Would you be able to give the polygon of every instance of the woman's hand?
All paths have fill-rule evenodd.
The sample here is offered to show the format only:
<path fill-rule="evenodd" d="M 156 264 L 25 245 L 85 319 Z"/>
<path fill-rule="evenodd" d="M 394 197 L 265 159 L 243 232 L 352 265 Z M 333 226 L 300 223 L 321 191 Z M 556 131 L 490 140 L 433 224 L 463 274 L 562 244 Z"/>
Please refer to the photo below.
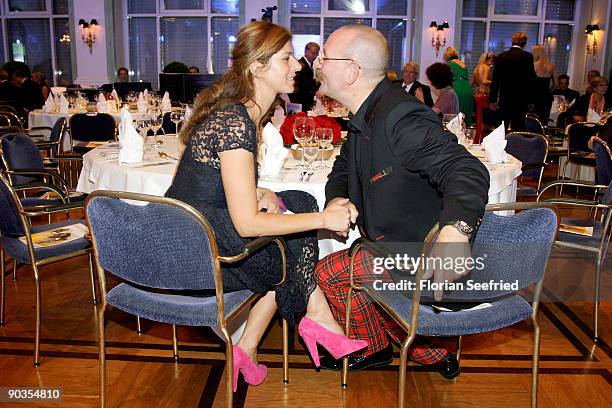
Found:
<path fill-rule="evenodd" d="M 267 189 L 263 188 L 257 188 L 256 192 L 257 194 L 257 208 L 259 212 L 265 209 L 267 213 L 280 213 L 280 208 L 278 199 L 275 193 Z"/>
<path fill-rule="evenodd" d="M 331 201 L 323 211 L 324 223 L 324 228 L 333 231 L 342 236 L 346 237 L 351 226 L 351 222 L 355 222 L 357 214 L 356 209 L 352 203 L 351 204 L 348 198 L 339 198 Z"/>

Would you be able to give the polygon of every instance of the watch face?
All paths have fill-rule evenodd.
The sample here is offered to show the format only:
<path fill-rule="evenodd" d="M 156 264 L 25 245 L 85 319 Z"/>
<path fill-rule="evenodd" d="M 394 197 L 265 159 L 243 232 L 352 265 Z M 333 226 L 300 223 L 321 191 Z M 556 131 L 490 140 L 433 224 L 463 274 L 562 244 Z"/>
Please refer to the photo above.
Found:
<path fill-rule="evenodd" d="M 455 224 L 458 228 L 459 230 L 465 234 L 470 234 L 473 232 L 473 228 L 469 226 L 466 222 L 462 221 L 457 221 L 457 223 Z"/>

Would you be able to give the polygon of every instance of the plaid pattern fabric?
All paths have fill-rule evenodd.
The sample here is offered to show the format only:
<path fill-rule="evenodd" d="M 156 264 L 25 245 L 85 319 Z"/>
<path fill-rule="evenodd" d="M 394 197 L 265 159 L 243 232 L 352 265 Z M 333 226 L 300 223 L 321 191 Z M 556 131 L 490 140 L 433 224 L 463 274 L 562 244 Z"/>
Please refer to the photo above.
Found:
<path fill-rule="evenodd" d="M 387 347 L 389 343 L 389 337 L 399 343 L 404 340 L 406 334 L 402 328 L 398 325 L 378 306 L 370 302 L 365 294 L 353 291 L 350 338 L 363 339 L 369 342 L 368 348 L 364 351 L 351 354 L 356 357 L 370 355 Z M 319 285 L 326 295 L 332 312 L 336 320 L 344 327 L 345 319 L 346 296 L 349 285 L 350 258 L 348 248 L 329 255 L 319 261 L 316 268 L 315 276 Z M 413 343 L 409 356 L 410 360 L 425 365 L 433 364 L 444 359 L 449 352 L 444 348 L 436 348 L 425 338 L 417 337 Z M 382 279 L 392 281 L 391 276 L 386 273 L 382 275 L 373 275 L 372 270 L 372 255 L 364 249 L 359 251 L 356 258 L 355 275 L 360 277 L 360 281 L 367 279 Z"/>

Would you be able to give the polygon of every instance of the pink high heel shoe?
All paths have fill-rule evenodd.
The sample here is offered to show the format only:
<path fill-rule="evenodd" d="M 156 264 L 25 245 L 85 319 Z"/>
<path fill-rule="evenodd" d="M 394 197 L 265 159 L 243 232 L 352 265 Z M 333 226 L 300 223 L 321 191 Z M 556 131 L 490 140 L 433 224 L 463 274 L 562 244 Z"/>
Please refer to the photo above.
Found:
<path fill-rule="evenodd" d="M 351 340 L 344 335 L 331 332 L 309 318 L 303 317 L 298 327 L 298 331 L 304 340 L 310 354 L 316 366 L 320 367 L 320 360 L 317 348 L 317 343 L 323 346 L 335 359 L 339 359 L 345 356 L 368 346 L 368 342 L 364 340 Z"/>
<path fill-rule="evenodd" d="M 237 389 L 239 372 L 241 371 L 245 382 L 251 385 L 260 385 L 265 379 L 267 375 L 267 367 L 262 364 L 255 364 L 249 357 L 246 352 L 236 345 L 233 345 L 233 391 L 236 393 Z"/>

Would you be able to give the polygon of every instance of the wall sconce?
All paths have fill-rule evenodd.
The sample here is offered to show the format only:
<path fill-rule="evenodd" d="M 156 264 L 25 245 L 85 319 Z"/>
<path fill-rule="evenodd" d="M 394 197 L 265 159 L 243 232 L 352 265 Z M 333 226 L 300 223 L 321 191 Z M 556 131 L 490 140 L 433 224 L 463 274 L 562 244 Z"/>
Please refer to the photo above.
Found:
<path fill-rule="evenodd" d="M 598 52 L 597 47 L 597 41 L 595 32 L 601 30 L 597 24 L 592 25 L 590 24 L 585 27 L 585 33 L 587 36 L 587 42 L 586 49 L 587 55 L 591 54 L 594 62 L 596 60 L 597 52 Z M 592 39 L 591 44 L 589 44 L 589 39 Z"/>
<path fill-rule="evenodd" d="M 96 41 L 95 29 L 98 24 L 96 19 L 92 19 L 89 24 L 83 19 L 79 19 L 79 25 L 81 28 L 82 40 L 88 47 L 90 51 L 90 55 L 93 51 L 93 45 Z"/>
<path fill-rule="evenodd" d="M 436 57 L 438 56 L 440 47 L 444 47 L 446 44 L 446 30 L 449 29 L 449 25 L 447 21 L 440 25 L 439 25 L 434 21 L 430 22 L 430 27 L 432 34 L 432 47 L 434 47 L 436 52 Z"/>

